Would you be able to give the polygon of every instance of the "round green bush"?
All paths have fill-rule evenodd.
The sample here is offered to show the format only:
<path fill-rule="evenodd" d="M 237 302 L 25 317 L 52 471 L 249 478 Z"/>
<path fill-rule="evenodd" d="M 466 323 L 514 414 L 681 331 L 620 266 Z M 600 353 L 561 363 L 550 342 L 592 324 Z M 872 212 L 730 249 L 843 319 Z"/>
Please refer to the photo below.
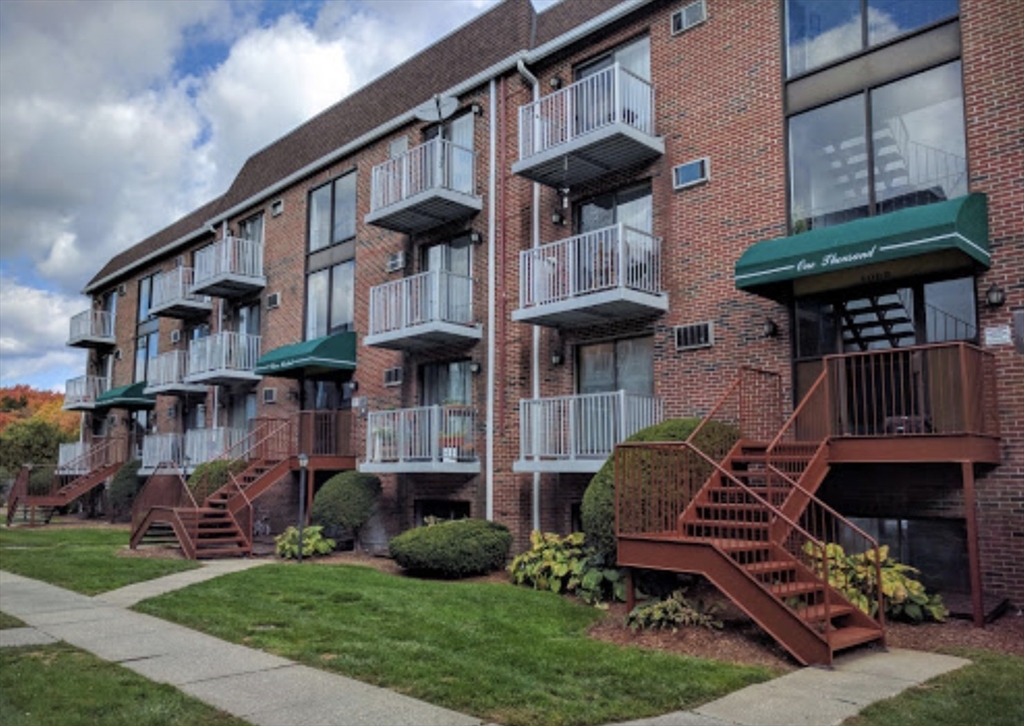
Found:
<path fill-rule="evenodd" d="M 617 562 L 617 544 L 615 530 L 614 457 L 610 457 L 595 475 L 585 491 L 581 507 L 582 523 L 588 545 L 603 556 L 609 565 Z M 685 441 L 702 421 L 698 418 L 671 419 L 639 431 L 626 440 L 632 442 Z M 734 427 L 711 420 L 700 432 L 696 443 L 700 449 L 717 458 L 723 457 L 738 439 L 738 430 Z"/>
<path fill-rule="evenodd" d="M 140 487 L 138 473 L 141 464 L 141 460 L 131 460 L 122 465 L 110 482 L 108 494 L 114 517 L 121 517 L 129 512 Z"/>
<path fill-rule="evenodd" d="M 381 482 L 376 476 L 355 471 L 345 471 L 330 478 L 315 495 L 311 512 L 312 523 L 322 526 L 333 535 L 342 531 L 348 531 L 357 539 L 359 531 L 366 523 L 372 514 L 381 492 Z"/>
<path fill-rule="evenodd" d="M 198 465 L 186 482 L 197 502 L 201 503 L 206 498 L 228 483 L 230 474 L 238 474 L 246 468 L 247 464 L 245 460 L 241 459 L 231 460 L 219 459 Z"/>
<path fill-rule="evenodd" d="M 406 531 L 390 541 L 390 555 L 404 569 L 430 576 L 437 576 L 452 579 L 488 573 L 504 566 L 512 541 L 512 535 L 504 525 L 479 519 L 465 519 L 435 524 Z"/>
<path fill-rule="evenodd" d="M 29 475 L 27 484 L 28 494 L 34 496 L 46 496 L 52 494 L 58 488 L 55 484 L 54 478 L 56 470 L 56 466 L 52 465 L 38 465 L 33 467 Z"/>

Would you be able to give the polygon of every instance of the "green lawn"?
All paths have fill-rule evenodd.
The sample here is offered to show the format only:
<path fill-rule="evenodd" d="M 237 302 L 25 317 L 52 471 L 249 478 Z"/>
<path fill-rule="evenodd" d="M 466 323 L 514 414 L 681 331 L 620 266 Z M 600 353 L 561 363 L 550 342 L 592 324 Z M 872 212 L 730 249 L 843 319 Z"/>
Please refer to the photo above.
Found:
<path fill-rule="evenodd" d="M 553 594 L 499 584 L 437 582 L 395 577 L 364 567 L 307 565 L 267 567 L 227 576 L 140 603 L 136 609 L 230 640 L 405 693 L 429 702 L 505 724 L 592 724 L 643 717 L 691 707 L 776 675 L 764 668 L 738 666 L 607 644 L 587 637 L 586 630 L 604 613 Z"/>
<path fill-rule="evenodd" d="M 974 661 L 971 665 L 931 680 L 919 687 L 911 689 L 895 697 L 869 706 L 857 716 L 845 721 L 843 726 L 963 726 L 967 724 L 983 724 L 987 726 L 1019 726 L 1024 723 L 1024 657 L 986 651 L 971 650 L 952 653 Z"/>
<path fill-rule="evenodd" d="M 70 726 L 102 724 L 106 726 L 171 726 L 182 724 L 201 726 L 244 726 L 245 722 L 234 718 L 184 694 L 171 686 L 154 683 L 118 665 L 108 663 L 66 644 L 0 649 L 0 722 L 7 726 L 52 725 Z"/>
<path fill-rule="evenodd" d="M 128 531 L 123 529 L 77 528 L 0 528 L 0 569 L 36 579 L 89 595 L 105 592 L 127 585 L 198 567 L 197 562 L 182 560 L 146 559 L 117 557 L 115 553 L 128 544 Z"/>
<path fill-rule="evenodd" d="M 14 617 L 0 611 L 0 629 L 4 629 L 25 627 L 25 623 Z"/>

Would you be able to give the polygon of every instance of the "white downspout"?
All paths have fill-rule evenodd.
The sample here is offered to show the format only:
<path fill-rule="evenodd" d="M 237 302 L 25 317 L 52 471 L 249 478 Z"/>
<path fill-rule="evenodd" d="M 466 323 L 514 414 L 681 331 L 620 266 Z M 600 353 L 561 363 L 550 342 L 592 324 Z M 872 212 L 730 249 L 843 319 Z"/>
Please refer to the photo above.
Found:
<path fill-rule="evenodd" d="M 496 290 L 496 182 L 497 178 L 496 159 L 497 110 L 496 81 L 492 77 L 489 86 L 489 166 L 488 189 L 488 308 L 487 323 L 488 339 L 487 368 L 486 451 L 487 462 L 486 473 L 485 516 L 488 521 L 494 520 L 494 464 L 495 394 Z"/>
<path fill-rule="evenodd" d="M 531 369 L 532 389 L 532 399 L 540 399 L 540 366 L 539 361 L 540 327 L 534 324 L 532 331 Z M 532 247 L 537 249 L 540 245 L 540 215 L 539 210 L 541 189 L 539 183 L 533 182 L 533 189 L 531 230 L 532 242 Z M 534 471 L 532 485 L 532 528 L 536 531 L 541 530 L 540 513 L 540 473 Z M 527 69 L 524 61 L 520 59 L 517 64 L 518 71 L 532 86 L 532 98 L 534 103 L 540 100 L 540 88 L 538 79 Z"/>

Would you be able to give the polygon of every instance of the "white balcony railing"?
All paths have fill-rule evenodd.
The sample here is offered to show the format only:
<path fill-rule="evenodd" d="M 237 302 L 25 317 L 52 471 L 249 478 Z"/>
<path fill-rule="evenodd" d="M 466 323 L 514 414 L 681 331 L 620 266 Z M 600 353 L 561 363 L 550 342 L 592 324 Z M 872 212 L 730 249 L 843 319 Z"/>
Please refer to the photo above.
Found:
<path fill-rule="evenodd" d="M 470 277 L 446 271 L 430 271 L 373 287 L 370 291 L 370 307 L 369 336 L 402 330 L 430 323 L 473 324 L 473 281 Z"/>
<path fill-rule="evenodd" d="M 84 457 L 89 448 L 84 441 L 75 441 L 77 442 L 63 443 L 59 444 L 58 459 L 58 469 L 63 473 L 85 473 L 85 462 Z M 69 467 L 74 463 L 76 465 L 73 470 Z"/>
<path fill-rule="evenodd" d="M 616 64 L 607 69 L 583 79 L 520 108 L 519 125 L 519 159 L 522 160 L 562 145 L 616 123 L 622 123 L 650 136 L 654 136 L 654 90 L 653 85 Z"/>
<path fill-rule="evenodd" d="M 69 342 L 85 339 L 94 339 L 99 338 L 113 340 L 113 319 L 110 312 L 103 310 L 95 310 L 89 309 L 73 316 L 70 321 Z"/>
<path fill-rule="evenodd" d="M 190 341 L 189 348 L 187 376 L 189 381 L 205 374 L 224 372 L 252 373 L 260 356 L 261 336 L 229 332 L 223 332 Z"/>
<path fill-rule="evenodd" d="M 520 400 L 520 459 L 553 459 L 557 460 L 596 459 L 602 461 L 610 456 L 615 446 L 637 431 L 660 422 L 663 417 L 663 403 L 660 397 L 633 394 L 621 390 L 613 392 Z"/>
<path fill-rule="evenodd" d="M 661 294 L 661 240 L 651 234 L 620 224 L 583 234 L 536 248 L 525 250 L 520 253 L 520 309 L 553 303 L 611 289 L 629 289 L 654 295 Z"/>
<path fill-rule="evenodd" d="M 66 381 L 64 408 L 88 406 L 95 404 L 97 397 L 109 389 L 109 381 L 106 377 L 92 376 L 81 376 Z"/>
<path fill-rule="evenodd" d="M 184 459 L 184 436 L 179 433 L 166 433 L 162 434 L 149 434 L 144 437 L 142 446 L 141 469 L 154 469 L 163 464 L 172 463 L 178 466 L 182 466 Z"/>
<path fill-rule="evenodd" d="M 234 237 L 226 237 L 196 252 L 195 257 L 195 269 L 193 287 L 199 288 L 221 276 L 228 275 L 258 279 L 263 279 L 263 242 Z"/>
<path fill-rule="evenodd" d="M 246 429 L 224 427 L 195 429 L 185 432 L 184 466 L 193 467 L 214 460 L 242 441 L 247 434 Z"/>
<path fill-rule="evenodd" d="M 202 304 L 208 304 L 212 299 L 208 296 L 195 294 L 191 292 L 194 280 L 194 269 L 189 267 L 178 267 L 172 270 L 164 272 L 155 276 L 152 286 L 151 308 L 156 309 L 166 306 L 183 303 Z"/>
<path fill-rule="evenodd" d="M 373 412 L 368 413 L 367 432 L 366 461 L 373 463 L 429 462 L 453 463 L 477 460 L 474 437 L 476 413 L 475 409 L 465 406 L 433 406 Z"/>
<path fill-rule="evenodd" d="M 149 362 L 147 373 L 147 389 L 154 388 L 162 388 L 182 384 L 188 374 L 188 353 L 183 350 L 176 350 L 161 354 Z"/>
<path fill-rule="evenodd" d="M 474 195 L 476 156 L 475 151 L 457 145 L 447 140 L 435 138 L 396 157 L 374 167 L 372 171 L 371 213 L 401 202 L 425 191 L 443 189 L 469 195 Z"/>

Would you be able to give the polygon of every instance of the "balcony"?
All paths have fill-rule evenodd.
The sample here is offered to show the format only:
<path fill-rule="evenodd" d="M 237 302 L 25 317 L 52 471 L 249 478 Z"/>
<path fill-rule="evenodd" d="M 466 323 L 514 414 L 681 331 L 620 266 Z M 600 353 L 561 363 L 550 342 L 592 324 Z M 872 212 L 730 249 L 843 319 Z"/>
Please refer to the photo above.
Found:
<path fill-rule="evenodd" d="M 109 389 L 109 378 L 96 376 L 81 376 L 66 381 L 64 410 L 91 410 L 96 407 L 97 399 L 100 395 Z"/>
<path fill-rule="evenodd" d="M 439 346 L 474 342 L 481 339 L 481 328 L 473 322 L 473 280 L 469 277 L 445 271 L 430 271 L 371 288 L 369 331 L 364 341 L 365 345 L 398 350 L 414 350 Z"/>
<path fill-rule="evenodd" d="M 90 348 L 98 348 L 110 346 L 114 346 L 116 342 L 114 337 L 113 318 L 110 312 L 102 310 L 95 310 L 89 309 L 71 317 L 69 335 L 67 345 L 71 347 Z"/>
<path fill-rule="evenodd" d="M 187 373 L 183 379 L 185 383 L 210 385 L 224 383 L 255 381 L 262 377 L 253 371 L 260 356 L 260 336 L 228 332 L 223 332 L 190 341 L 188 354 Z"/>
<path fill-rule="evenodd" d="M 359 471 L 377 473 L 425 473 L 478 474 L 481 470 L 475 447 L 476 410 L 466 406 L 435 405 L 414 408 L 372 412 L 368 413 L 366 451 L 365 460 L 359 464 Z"/>
<path fill-rule="evenodd" d="M 148 434 L 143 438 L 140 470 L 150 472 L 162 465 L 171 464 L 182 468 L 184 461 L 185 438 L 181 433 Z"/>
<path fill-rule="evenodd" d="M 511 314 L 514 321 L 553 327 L 578 327 L 628 318 L 662 314 L 668 309 L 668 298 L 661 285 L 661 240 L 645 232 L 620 224 L 520 252 L 520 307 Z"/>
<path fill-rule="evenodd" d="M 664 141 L 654 135 L 654 87 L 649 83 L 616 64 L 519 109 L 519 160 L 512 165 L 512 172 L 550 187 L 573 187 L 607 174 L 635 165 L 665 154 Z"/>
<path fill-rule="evenodd" d="M 218 427 L 214 428 L 194 429 L 186 432 L 184 439 L 184 458 L 182 463 L 185 468 L 190 469 L 200 464 L 215 460 L 244 440 L 247 434 L 246 430 L 242 428 Z"/>
<path fill-rule="evenodd" d="M 69 443 L 62 443 L 59 445 L 58 460 L 58 470 L 63 474 L 80 476 L 88 473 L 87 462 L 84 457 L 88 450 L 88 445 L 83 440 Z"/>
<path fill-rule="evenodd" d="M 365 223 L 408 234 L 420 232 L 448 222 L 472 216 L 482 210 L 482 199 L 475 193 L 476 165 L 475 151 L 458 146 L 447 140 L 436 138 L 374 167 L 372 174 L 371 211 L 365 218 Z"/>
<path fill-rule="evenodd" d="M 513 464 L 513 472 L 527 472 L 596 473 L 612 453 L 615 446 L 637 431 L 661 422 L 663 418 L 663 401 L 658 397 L 633 394 L 620 390 L 615 392 L 520 400 L 520 459 Z"/>
<path fill-rule="evenodd" d="M 161 354 L 154 359 L 150 361 L 144 393 L 149 394 L 172 394 L 205 393 L 207 388 L 204 384 L 192 383 L 186 383 L 188 368 L 189 354 L 183 350 L 176 350 Z"/>
<path fill-rule="evenodd" d="M 157 316 L 183 319 L 210 314 L 212 308 L 212 302 L 209 296 L 197 295 L 192 292 L 194 277 L 194 269 L 185 267 L 178 267 L 173 270 L 159 274 L 153 280 L 150 312 Z"/>
<path fill-rule="evenodd" d="M 258 291 L 265 287 L 266 281 L 263 271 L 263 242 L 233 237 L 226 237 L 195 253 L 195 276 L 191 292 L 197 295 L 209 295 L 228 298 L 241 296 Z"/>

